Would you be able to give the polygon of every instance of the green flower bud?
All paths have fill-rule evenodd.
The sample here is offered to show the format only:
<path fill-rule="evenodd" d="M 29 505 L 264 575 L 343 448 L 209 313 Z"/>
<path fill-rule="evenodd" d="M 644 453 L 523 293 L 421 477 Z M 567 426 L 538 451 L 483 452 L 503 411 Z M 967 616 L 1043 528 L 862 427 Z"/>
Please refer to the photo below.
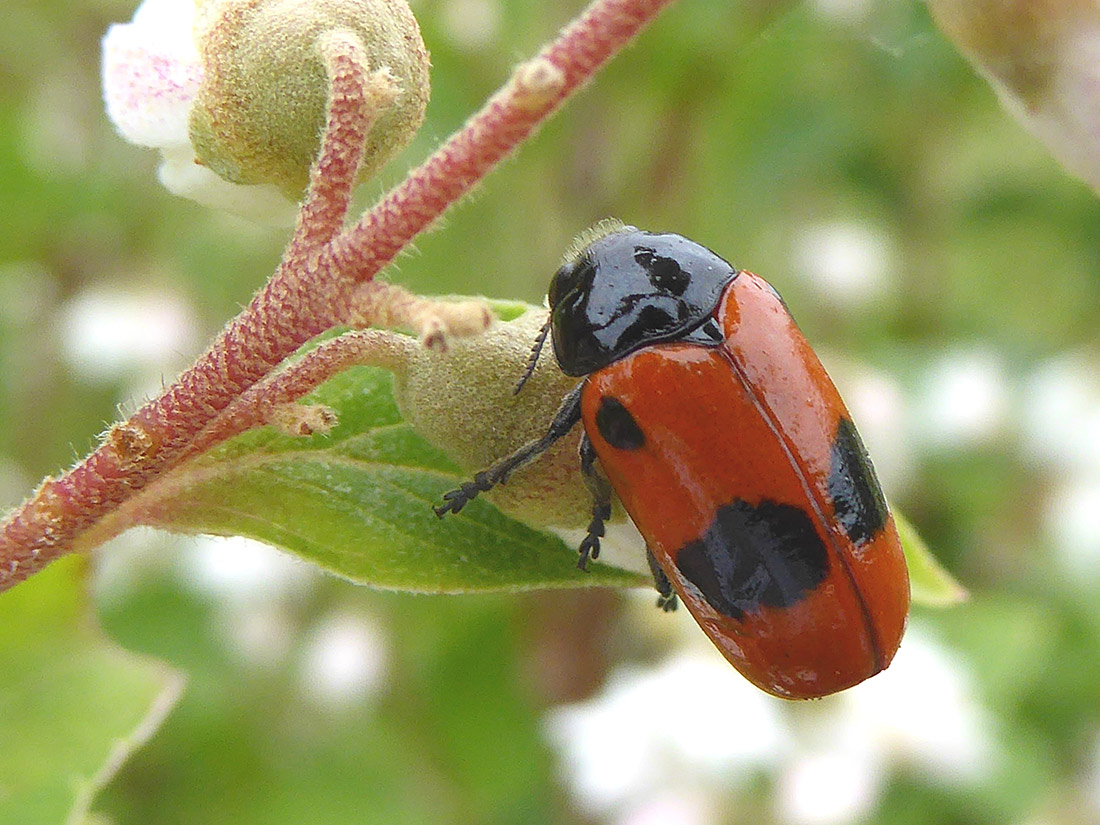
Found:
<path fill-rule="evenodd" d="M 535 339 L 546 318 L 546 310 L 530 309 L 514 321 L 493 323 L 482 335 L 452 339 L 445 353 L 418 346 L 395 376 L 394 394 L 404 419 L 422 436 L 446 452 L 457 463 L 468 471 L 484 470 L 531 439 L 542 437 L 565 395 L 576 385 L 577 379 L 565 376 L 558 368 L 552 354 L 546 351 L 520 393 L 513 394 Z M 516 471 L 507 482 L 484 495 L 501 510 L 530 525 L 540 527 L 580 528 L 588 524 L 593 501 L 579 473 L 578 445 L 581 432 L 580 426 L 532 463 Z"/>
<path fill-rule="evenodd" d="M 353 32 L 361 39 L 369 61 L 368 71 L 389 69 L 400 91 L 391 106 L 380 115 L 368 135 L 360 179 L 370 177 L 410 141 L 422 122 L 429 94 L 428 57 L 416 21 L 404 0 L 198 0 L 195 32 L 202 59 L 203 79 L 190 114 L 189 135 L 198 161 L 224 179 L 236 184 L 273 184 L 293 198 L 298 198 L 307 184 L 310 166 L 318 150 L 325 122 L 328 82 L 318 43 L 323 34 L 337 29 Z"/>

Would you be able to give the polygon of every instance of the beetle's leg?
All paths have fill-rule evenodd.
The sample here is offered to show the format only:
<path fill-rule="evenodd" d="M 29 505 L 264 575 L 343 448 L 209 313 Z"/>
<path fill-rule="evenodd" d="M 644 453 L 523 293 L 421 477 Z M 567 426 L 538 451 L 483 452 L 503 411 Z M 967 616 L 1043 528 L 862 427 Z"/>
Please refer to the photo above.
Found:
<path fill-rule="evenodd" d="M 656 603 L 658 607 L 667 612 L 675 611 L 679 602 L 668 577 L 657 561 L 653 553 L 647 546 L 647 556 L 649 565 L 659 597 Z"/>
<path fill-rule="evenodd" d="M 445 493 L 443 504 L 433 507 L 435 514 L 441 518 L 449 512 L 458 513 L 466 504 L 480 493 L 488 491 L 496 485 L 505 483 L 512 472 L 540 455 L 568 433 L 580 420 L 580 402 L 582 383 L 566 395 L 547 431 L 542 437 L 529 442 L 485 471 L 477 472 L 472 481 L 462 483 L 459 488 Z"/>
<path fill-rule="evenodd" d="M 580 442 L 580 462 L 582 478 L 593 497 L 592 518 L 585 537 L 580 544 L 578 566 L 581 570 L 585 570 L 588 560 L 598 558 L 600 550 L 600 538 L 605 535 L 605 522 L 611 516 L 611 485 L 595 468 L 596 454 L 588 435 L 583 433 Z"/>

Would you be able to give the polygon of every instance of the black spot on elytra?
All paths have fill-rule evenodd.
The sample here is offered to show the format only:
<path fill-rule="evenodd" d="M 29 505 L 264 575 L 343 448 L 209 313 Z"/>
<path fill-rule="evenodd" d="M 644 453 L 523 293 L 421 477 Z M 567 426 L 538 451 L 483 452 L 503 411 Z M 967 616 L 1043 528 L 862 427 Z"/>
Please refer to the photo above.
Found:
<path fill-rule="evenodd" d="M 616 449 L 631 450 L 640 448 L 645 442 L 645 436 L 632 415 L 618 399 L 612 396 L 603 396 L 595 418 L 598 431 L 607 443 Z"/>
<path fill-rule="evenodd" d="M 852 421 L 846 418 L 840 420 L 831 451 L 831 467 L 828 482 L 828 491 L 833 504 L 836 519 L 850 539 L 857 544 L 867 541 L 883 528 L 888 518 L 888 510 L 884 496 L 865 448 Z"/>
<path fill-rule="evenodd" d="M 676 556 L 676 566 L 688 581 L 695 585 L 709 604 L 720 613 L 736 619 L 764 607 L 784 608 L 798 603 L 806 593 L 815 589 L 828 576 L 829 562 L 826 547 L 816 531 L 811 517 L 801 508 L 765 500 L 755 506 L 743 500 L 735 500 L 719 509 L 714 520 L 704 536 L 685 545 Z"/>

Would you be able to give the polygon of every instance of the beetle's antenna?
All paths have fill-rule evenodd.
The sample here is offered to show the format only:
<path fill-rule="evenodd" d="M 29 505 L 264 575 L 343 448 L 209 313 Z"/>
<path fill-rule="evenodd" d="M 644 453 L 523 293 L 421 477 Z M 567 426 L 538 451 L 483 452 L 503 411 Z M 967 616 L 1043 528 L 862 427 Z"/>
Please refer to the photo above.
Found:
<path fill-rule="evenodd" d="M 542 326 L 533 346 L 526 365 L 525 371 L 513 390 L 513 396 L 519 393 L 533 373 L 550 329 L 551 320 L 548 316 L 546 323 Z"/>

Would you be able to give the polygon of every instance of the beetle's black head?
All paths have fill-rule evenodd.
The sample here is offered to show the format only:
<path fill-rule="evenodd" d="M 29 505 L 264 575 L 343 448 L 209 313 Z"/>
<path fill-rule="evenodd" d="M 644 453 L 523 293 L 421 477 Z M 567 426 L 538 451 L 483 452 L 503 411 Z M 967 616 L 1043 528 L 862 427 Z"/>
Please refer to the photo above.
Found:
<path fill-rule="evenodd" d="M 718 305 L 724 290 L 737 273 L 736 268 L 708 249 L 677 234 L 653 234 L 630 227 L 621 227 L 591 242 L 555 273 L 548 290 L 554 353 L 563 372 L 571 376 L 587 375 L 647 345 L 680 339 L 706 322 Z"/>

